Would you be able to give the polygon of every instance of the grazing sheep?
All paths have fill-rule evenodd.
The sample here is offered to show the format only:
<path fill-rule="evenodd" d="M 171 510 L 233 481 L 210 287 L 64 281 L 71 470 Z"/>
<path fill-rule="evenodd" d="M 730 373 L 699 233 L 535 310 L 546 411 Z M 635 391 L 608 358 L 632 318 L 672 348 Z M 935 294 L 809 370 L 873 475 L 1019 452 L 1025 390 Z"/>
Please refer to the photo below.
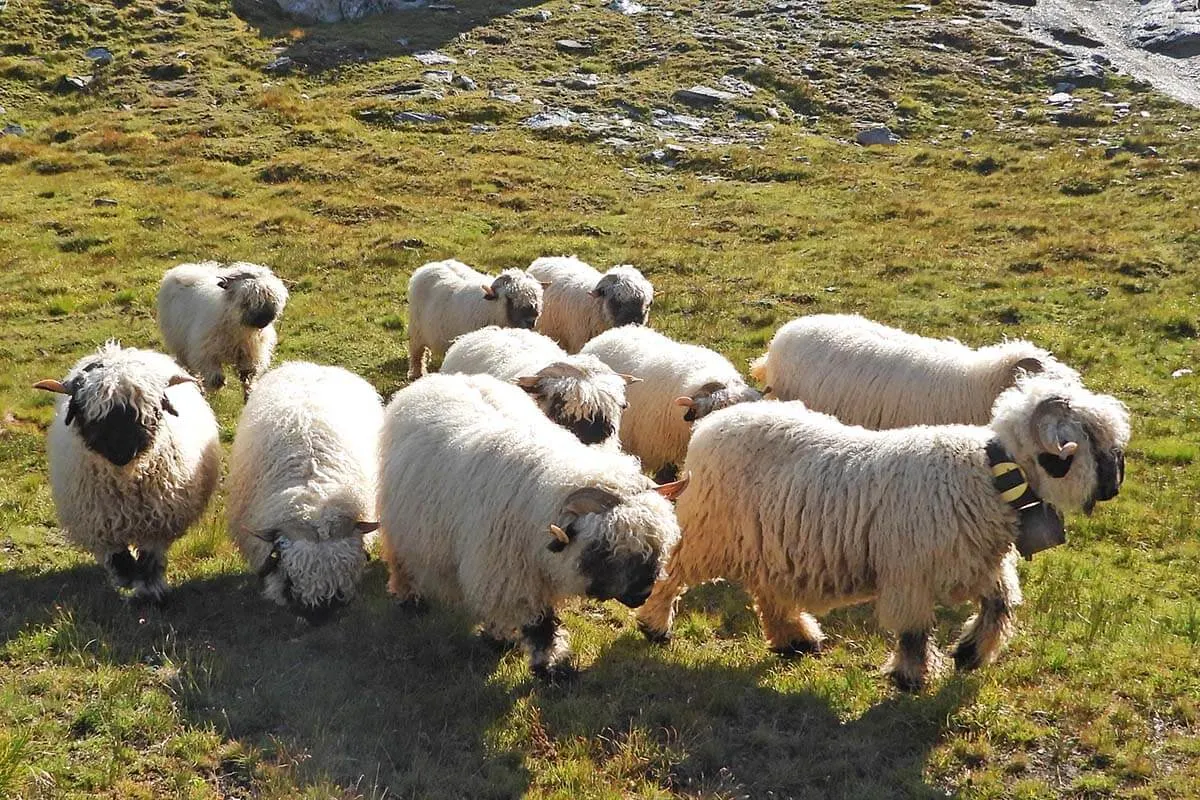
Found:
<path fill-rule="evenodd" d="M 494 279 L 456 260 L 427 263 L 413 272 L 408 285 L 409 320 L 409 380 L 420 377 L 426 373 L 426 350 L 436 359 L 444 354 L 454 338 L 489 325 L 533 329 L 542 309 L 543 291 L 540 283 L 524 271 L 513 269 L 504 271 Z"/>
<path fill-rule="evenodd" d="M 234 540 L 250 566 L 264 581 L 264 596 L 281 605 L 288 605 L 314 623 L 354 596 L 367 561 L 362 537 L 379 526 L 373 520 L 378 467 L 378 446 L 383 414 L 381 400 L 369 383 L 345 369 L 291 361 L 265 374 L 241 415 L 234 442 L 228 479 L 228 525 Z"/>
<path fill-rule="evenodd" d="M 1049 352 L 1019 339 L 975 350 L 954 340 L 938 340 L 914 335 L 853 315 L 811 315 L 791 321 L 778 329 L 766 353 L 752 364 L 751 375 L 768 387 L 768 396 L 783 400 L 801 400 L 812 409 L 832 414 L 845 423 L 876 429 L 895 428 L 918 424 L 988 424 L 995 398 L 1024 374 L 1043 374 L 1078 383 L 1079 374 L 1055 359 Z"/>
<path fill-rule="evenodd" d="M 618 374 L 594 356 L 567 354 L 550 338 L 530 330 L 490 326 L 457 338 L 446 353 L 441 369 L 443 373 L 489 374 L 502 380 L 515 382 L 526 390 L 550 419 L 573 433 L 583 444 L 618 444 L 616 436 L 622 410 L 625 406 L 626 383 L 636 379 Z"/>
<path fill-rule="evenodd" d="M 759 400 L 762 396 L 747 384 L 730 362 L 718 353 L 700 346 L 679 343 L 646 327 L 627 326 L 607 331 L 588 342 L 581 352 L 596 356 L 617 372 L 636 376 L 641 381 L 627 388 L 627 408 L 622 416 L 619 436 L 622 447 L 640 458 L 645 468 L 657 472 L 660 479 L 674 475 L 676 466 L 683 461 L 691 434 L 691 423 L 714 411 L 737 403 Z"/>
<path fill-rule="evenodd" d="M 42 380 L 34 387 L 61 394 L 48 434 L 48 452 L 51 489 L 61 525 L 68 540 L 93 554 L 117 588 L 132 588 L 135 598 L 163 602 L 167 589 L 164 579 L 168 548 L 200 517 L 215 487 L 221 466 L 217 422 L 195 381 L 170 356 L 108 343 L 76 363 L 63 380 Z"/>
<path fill-rule="evenodd" d="M 901 689 L 918 690 L 941 661 L 932 637 L 935 604 L 979 600 L 980 610 L 967 624 L 952 653 L 959 669 L 972 669 L 993 661 L 1012 634 L 1012 610 L 1021 600 L 1012 545 L 1027 556 L 1066 540 L 1060 511 L 1081 509 L 1089 514 L 1097 502 L 1115 497 L 1125 474 L 1123 454 L 1129 435 L 1128 413 L 1119 400 L 1090 392 L 1081 386 L 1040 376 L 1025 377 L 998 398 L 990 426 L 926 426 L 880 431 L 845 425 L 798 402 L 749 404 L 717 413 L 696 426 L 685 464 L 693 483 L 677 507 L 683 535 L 661 581 L 639 615 L 640 627 L 653 640 L 668 636 L 677 597 L 690 585 L 722 576 L 741 582 L 754 598 L 766 638 L 778 653 L 819 652 L 824 637 L 811 613 L 875 599 L 879 625 L 898 634 L 898 645 L 884 669 Z"/>
<path fill-rule="evenodd" d="M 543 416 L 518 387 L 487 375 L 441 375 L 431 375 L 397 392 L 386 408 L 381 447 L 379 518 L 382 524 L 381 555 L 390 568 L 389 591 L 404 602 L 416 602 L 428 596 L 463 605 L 484 624 L 485 633 L 505 640 L 519 637 L 529 654 L 533 673 L 546 680 L 569 676 L 573 670 L 565 632 L 555 611 L 565 599 L 576 595 L 617 600 L 630 607 L 639 607 L 648 595 L 664 559 L 678 539 L 678 528 L 670 502 L 686 485 L 686 480 L 658 487 L 640 473 L 636 460 L 621 453 L 587 446 Z"/>
<path fill-rule="evenodd" d="M 235 364 L 246 397 L 270 363 L 277 339 L 273 323 L 283 311 L 289 296 L 286 287 L 267 267 L 243 262 L 222 265 L 209 261 L 196 264 L 182 264 L 167 271 L 161 283 L 157 299 L 159 325 L 167 348 L 187 369 L 200 376 L 209 392 L 221 388 L 225 381 L 223 369 L 226 364 Z"/>
<path fill-rule="evenodd" d="M 653 296 L 653 287 L 640 271 L 629 265 L 616 266 L 603 275 L 586 263 L 572 256 L 537 258 L 529 268 L 529 274 L 546 284 L 544 311 L 538 322 L 538 330 L 556 340 L 570 353 L 577 353 L 588 340 L 608 329 L 626 325 L 646 325 Z"/>

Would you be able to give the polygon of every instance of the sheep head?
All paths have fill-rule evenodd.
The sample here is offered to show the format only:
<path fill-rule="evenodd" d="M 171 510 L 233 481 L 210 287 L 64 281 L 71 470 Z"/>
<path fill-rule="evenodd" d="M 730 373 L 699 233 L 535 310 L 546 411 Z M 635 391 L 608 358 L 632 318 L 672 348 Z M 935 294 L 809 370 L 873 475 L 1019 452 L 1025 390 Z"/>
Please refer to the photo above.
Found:
<path fill-rule="evenodd" d="M 237 310 L 241 324 L 253 328 L 262 329 L 272 324 L 283 311 L 289 296 L 286 286 L 267 267 L 240 262 L 223 269 L 217 280 L 218 287 L 222 289 L 232 307 Z"/>
<path fill-rule="evenodd" d="M 65 395 L 67 400 L 63 424 L 69 428 L 73 426 L 87 448 L 118 467 L 124 467 L 151 448 L 165 414 L 179 415 L 166 390 L 184 383 L 197 383 L 193 377 L 183 372 L 173 360 L 163 354 L 128 348 L 111 341 L 99 349 L 97 353 L 84 357 L 71 369 L 63 381 L 49 379 L 35 383 L 34 388 Z"/>
<path fill-rule="evenodd" d="M 542 284 L 523 270 L 510 269 L 503 272 L 493 280 L 492 284 L 483 286 L 483 295 L 486 300 L 504 303 L 504 312 L 507 327 L 533 329 L 542 310 L 543 296 Z"/>
<path fill-rule="evenodd" d="M 516 383 L 532 396 L 546 415 L 557 424 L 569 430 L 584 444 L 596 444 L 608 441 L 619 429 L 621 412 L 626 406 L 625 385 L 638 379 L 616 373 L 596 357 L 589 355 L 577 355 L 545 366 L 535 374 L 518 378 Z"/>
<path fill-rule="evenodd" d="M 715 411 L 743 402 L 750 402 L 762 399 L 762 394 L 741 382 L 727 384 L 715 381 L 706 383 L 690 396 L 684 395 L 675 399 L 673 403 L 686 409 L 683 419 L 688 422 L 693 422 L 702 418 Z"/>
<path fill-rule="evenodd" d="M 592 297 L 602 301 L 605 314 L 613 328 L 631 324 L 644 325 L 648 322 L 649 310 L 653 300 L 653 289 L 651 285 L 637 269 L 628 265 L 615 267 L 604 275 L 589 293 Z"/>
<path fill-rule="evenodd" d="M 1042 499 L 1061 511 L 1079 509 L 1090 514 L 1097 502 L 1111 499 L 1117 495 L 1124 478 L 1124 453 L 1129 437 L 1128 412 L 1123 404 L 1111 396 L 1093 393 L 1079 384 L 1045 376 L 1027 376 L 1000 395 L 995 404 L 991 426 L 1024 470 L 1034 490 Z"/>

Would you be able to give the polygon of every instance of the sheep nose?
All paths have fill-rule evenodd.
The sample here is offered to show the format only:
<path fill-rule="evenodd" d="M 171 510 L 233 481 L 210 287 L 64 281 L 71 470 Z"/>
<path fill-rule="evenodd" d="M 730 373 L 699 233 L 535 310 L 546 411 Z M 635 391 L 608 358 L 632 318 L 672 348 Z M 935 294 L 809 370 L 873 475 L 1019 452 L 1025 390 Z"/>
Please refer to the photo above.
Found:
<path fill-rule="evenodd" d="M 636 591 L 627 593 L 618 598 L 618 601 L 630 608 L 638 608 L 644 604 L 650 595 L 652 590 L 652 586 L 647 586 Z"/>

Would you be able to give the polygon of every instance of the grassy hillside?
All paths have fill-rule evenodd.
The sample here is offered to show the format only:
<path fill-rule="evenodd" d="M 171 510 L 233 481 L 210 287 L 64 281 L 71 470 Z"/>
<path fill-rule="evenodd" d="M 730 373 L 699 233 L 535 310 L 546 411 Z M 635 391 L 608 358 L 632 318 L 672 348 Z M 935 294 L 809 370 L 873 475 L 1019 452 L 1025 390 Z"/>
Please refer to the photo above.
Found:
<path fill-rule="evenodd" d="M 976 6 L 946 1 L 920 12 L 882 1 L 672 2 L 628 18 L 599 2 L 469 1 L 341 26 L 306 26 L 277 16 L 268 2 L 11 0 L 0 13 L 0 107 L 0 205 L 0 797 L 416 797 L 1190 797 L 1200 795 L 1200 555 L 1196 528 L 1197 376 L 1171 377 L 1197 361 L 1200 235 L 1200 116 L 1123 77 L 1078 92 L 1070 109 L 1046 104 L 1058 59 L 1021 42 Z M 601 266 L 631 261 L 658 287 L 652 323 L 669 334 L 715 347 L 743 367 L 781 323 L 802 313 L 848 311 L 974 344 L 1027 336 L 1082 370 L 1091 385 L 1125 399 L 1135 419 L 1126 485 L 1119 499 L 1068 523 L 1070 543 L 1021 568 L 1027 598 L 1014 644 L 998 665 L 910 697 L 895 695 L 876 671 L 889 648 L 866 607 L 830 614 L 824 625 L 835 644 L 822 660 L 781 661 L 767 651 L 743 592 L 723 583 L 688 594 L 670 647 L 644 644 L 623 607 L 578 602 L 566 616 L 585 673 L 575 685 L 547 688 L 531 681 L 520 653 L 493 653 L 450 608 L 409 617 L 384 598 L 384 569 L 374 564 L 362 600 L 332 624 L 314 630 L 261 600 L 224 532 L 222 497 L 171 554 L 172 603 L 163 610 L 128 606 L 104 585 L 101 571 L 62 541 L 46 482 L 44 439 L 52 398 L 29 389 L 109 338 L 156 347 L 153 299 L 161 272 L 180 261 L 209 258 L 267 263 L 293 284 L 278 354 L 348 366 L 389 394 L 403 384 L 406 277 L 422 262 L 452 256 L 491 270 L 570 252 Z M 903 138 L 895 147 L 858 147 L 852 138 L 866 123 L 887 124 Z M 731 92 L 732 98 L 697 108 L 675 94 L 697 83 Z M 212 398 L 228 442 L 242 400 L 229 389 Z M 970 610 L 945 609 L 940 637 L 947 642 Z M 425 67 L 412 54 L 435 49 L 456 62 Z M 113 63 L 93 66 L 84 52 L 102 45 Z"/>

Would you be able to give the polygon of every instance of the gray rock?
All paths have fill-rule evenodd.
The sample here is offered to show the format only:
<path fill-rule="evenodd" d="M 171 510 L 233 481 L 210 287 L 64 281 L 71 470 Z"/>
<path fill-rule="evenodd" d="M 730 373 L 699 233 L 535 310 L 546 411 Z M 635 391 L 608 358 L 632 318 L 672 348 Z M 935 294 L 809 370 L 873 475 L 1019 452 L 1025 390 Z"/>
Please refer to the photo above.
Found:
<path fill-rule="evenodd" d="M 477 83 L 469 77 L 461 74 L 456 74 L 453 78 L 451 82 L 454 87 L 470 91 L 477 89 Z"/>
<path fill-rule="evenodd" d="M 1103 84 L 1105 76 L 1104 66 L 1094 60 L 1075 60 L 1064 62 L 1061 66 L 1048 76 L 1049 81 L 1056 86 L 1055 92 L 1064 91 L 1072 91 L 1072 89 L 1062 89 L 1056 88 L 1062 84 L 1069 84 L 1076 88 L 1093 88 Z"/>
<path fill-rule="evenodd" d="M 526 16 L 525 19 L 529 21 L 543 23 L 547 22 L 551 19 L 552 15 L 550 11 L 543 9 L 539 9 Z"/>
<path fill-rule="evenodd" d="M 285 13 L 303 20 L 324 23 L 334 23 L 349 20 L 356 20 L 376 14 L 425 8 L 429 6 L 428 0 L 274 0 L 279 8 Z"/>
<path fill-rule="evenodd" d="M 577 74 L 579 73 L 566 76 L 558 76 L 545 78 L 538 82 L 546 86 L 561 86 L 569 89 L 578 90 L 595 90 L 600 84 L 600 79 L 596 76 L 592 74 Z"/>
<path fill-rule="evenodd" d="M 493 90 L 489 93 L 489 97 L 505 102 L 513 104 L 518 104 L 522 102 L 522 96 L 516 93 L 500 90 Z"/>
<path fill-rule="evenodd" d="M 737 99 L 737 94 L 701 85 L 696 85 L 686 89 L 677 90 L 673 95 L 675 99 L 693 106 L 711 106 L 724 104 Z"/>
<path fill-rule="evenodd" d="M 522 121 L 522 125 L 533 130 L 546 130 L 572 127 L 576 122 L 576 115 L 568 109 L 555 109 L 540 112 Z"/>
<path fill-rule="evenodd" d="M 422 72 L 422 79 L 429 82 L 448 84 L 452 83 L 454 76 L 454 72 L 447 70 L 429 70 Z"/>
<path fill-rule="evenodd" d="M 594 49 L 593 45 L 584 43 L 571 39 L 556 40 L 555 45 L 558 50 L 565 53 L 582 55 L 591 54 Z"/>
<path fill-rule="evenodd" d="M 446 117 L 430 112 L 421 112 L 406 111 L 396 113 L 393 117 L 393 121 L 397 123 L 416 124 L 432 124 L 446 121 Z"/>
<path fill-rule="evenodd" d="M 93 206 L 98 207 L 114 207 L 118 206 L 118 201 L 112 198 L 104 197 L 98 197 L 93 200 Z"/>
<path fill-rule="evenodd" d="M 1075 99 L 1072 95 L 1066 92 L 1055 92 L 1046 98 L 1045 103 L 1052 105 L 1065 105 L 1073 103 Z"/>
<path fill-rule="evenodd" d="M 0 135 L 16 136 L 19 137 L 24 136 L 28 133 L 25 128 L 19 124 L 15 123 L 8 123 L 0 131 Z"/>
<path fill-rule="evenodd" d="M 707 119 L 684 114 L 676 114 L 660 109 L 655 109 L 652 113 L 652 125 L 659 128 L 683 128 L 693 131 L 701 131 L 708 123 Z"/>
<path fill-rule="evenodd" d="M 1185 59 L 1200 55 L 1200 6 L 1193 0 L 1142 0 L 1141 7 L 1135 14 L 1133 42 L 1138 46 L 1149 51 L 1175 58 Z"/>
<path fill-rule="evenodd" d="M 107 65 L 112 63 L 114 59 L 113 53 L 106 48 L 97 46 L 90 48 L 85 52 L 85 56 L 94 63 L 100 65 Z"/>
<path fill-rule="evenodd" d="M 615 11 L 624 15 L 631 16 L 640 14 L 646 11 L 645 6 L 632 0 L 611 0 L 607 5 L 608 9 Z"/>
<path fill-rule="evenodd" d="M 85 92 L 89 90 L 94 80 L 93 76 L 76 76 L 61 76 L 58 86 L 58 90 L 65 93 L 70 92 Z"/>
<path fill-rule="evenodd" d="M 420 51 L 413 54 L 414 58 L 423 65 L 429 66 L 457 64 L 457 60 L 439 51 Z"/>
<path fill-rule="evenodd" d="M 875 126 L 859 131 L 855 137 L 855 141 L 859 144 L 864 146 L 881 145 L 895 145 L 901 141 L 900 137 L 896 136 L 887 126 Z"/>
<path fill-rule="evenodd" d="M 263 68 L 266 73 L 283 75 L 291 73 L 297 63 L 291 57 L 285 56 L 281 56 L 267 63 Z"/>

